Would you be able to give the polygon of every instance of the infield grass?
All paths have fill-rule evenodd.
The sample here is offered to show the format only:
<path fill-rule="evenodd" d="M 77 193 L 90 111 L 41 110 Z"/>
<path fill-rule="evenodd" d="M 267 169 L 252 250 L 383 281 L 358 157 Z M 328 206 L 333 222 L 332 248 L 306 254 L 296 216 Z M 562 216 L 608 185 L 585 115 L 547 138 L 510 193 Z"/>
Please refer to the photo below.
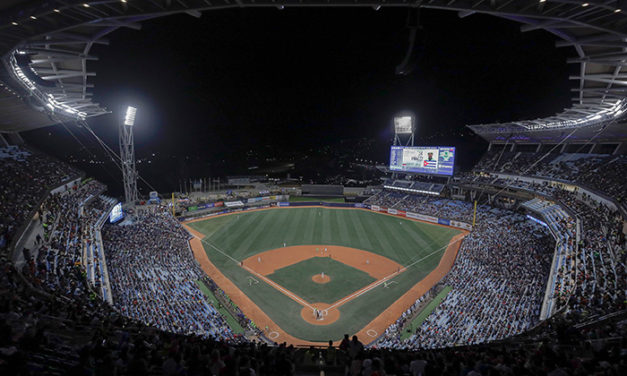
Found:
<path fill-rule="evenodd" d="M 364 327 L 409 289 L 432 271 L 438 264 L 452 237 L 461 232 L 450 228 L 357 209 L 314 208 L 284 208 L 237 213 L 188 224 L 194 229 L 206 235 L 202 243 L 211 262 L 276 323 L 284 330 L 295 337 L 311 341 L 322 342 L 339 339 L 345 333 L 355 333 Z M 284 242 L 286 246 L 319 244 L 324 245 L 338 245 L 355 248 L 379 254 L 408 267 L 408 270 L 390 279 L 396 282 L 387 288 L 381 285 L 341 306 L 339 319 L 330 325 L 319 326 L 306 323 L 300 316 L 302 306 L 263 281 L 250 285 L 249 280 L 253 275 L 239 266 L 239 261 L 268 250 L 284 247 Z"/>
<path fill-rule="evenodd" d="M 375 279 L 368 274 L 362 271 L 327 257 L 314 257 L 295 264 L 282 268 L 267 276 L 269 278 L 301 297 L 312 303 L 333 303 L 346 296 L 375 281 Z M 313 276 L 323 272 L 332 279 L 328 282 L 323 284 L 317 283 L 312 280 Z"/>

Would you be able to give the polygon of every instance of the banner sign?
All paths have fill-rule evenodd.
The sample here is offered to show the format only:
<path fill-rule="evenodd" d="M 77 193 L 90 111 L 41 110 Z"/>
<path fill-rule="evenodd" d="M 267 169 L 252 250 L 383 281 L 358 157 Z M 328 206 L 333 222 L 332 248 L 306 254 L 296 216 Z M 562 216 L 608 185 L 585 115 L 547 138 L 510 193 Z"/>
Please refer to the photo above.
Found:
<path fill-rule="evenodd" d="M 371 210 L 376 211 L 380 211 L 380 207 L 376 205 L 372 205 L 371 208 Z"/>
<path fill-rule="evenodd" d="M 416 219 L 420 220 L 434 223 L 438 223 L 438 218 L 436 217 L 419 214 L 411 212 L 406 212 L 406 216 L 410 218 Z"/>
<path fill-rule="evenodd" d="M 447 219 L 439 218 L 437 223 L 449 226 L 450 225 L 450 221 Z"/>
<path fill-rule="evenodd" d="M 469 224 L 462 222 L 451 220 L 450 222 L 450 226 L 452 226 L 458 228 L 469 230 L 469 231 L 472 230 L 472 226 Z"/>
<path fill-rule="evenodd" d="M 288 202 L 278 202 L 278 206 L 290 206 L 290 203 Z"/>
<path fill-rule="evenodd" d="M 364 208 L 364 204 L 360 203 L 355 203 L 354 206 L 356 208 Z"/>
<path fill-rule="evenodd" d="M 394 215 L 398 214 L 398 213 L 396 209 L 388 208 L 387 211 L 389 214 L 393 214 Z"/>
<path fill-rule="evenodd" d="M 230 208 L 235 207 L 240 207 L 244 206 L 244 203 L 240 201 L 235 201 L 231 202 L 225 202 L 224 204 L 228 207 Z"/>

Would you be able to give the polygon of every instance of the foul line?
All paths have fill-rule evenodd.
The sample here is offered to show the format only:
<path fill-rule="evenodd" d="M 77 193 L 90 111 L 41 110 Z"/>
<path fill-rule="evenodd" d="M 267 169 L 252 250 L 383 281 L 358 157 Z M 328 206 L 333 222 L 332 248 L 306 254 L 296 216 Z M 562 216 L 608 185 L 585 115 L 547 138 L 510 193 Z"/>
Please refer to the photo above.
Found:
<path fill-rule="evenodd" d="M 290 291 L 282 287 L 273 281 L 262 275 L 245 265 L 241 267 L 265 281 L 268 284 L 280 291 L 287 296 L 292 299 L 296 301 L 302 305 L 307 307 L 313 310 L 315 308 Z M 208 245 L 220 253 L 234 262 L 239 266 L 241 265 L 241 261 L 239 261 L 227 254 L 223 251 L 211 243 L 202 239 L 199 241 Z"/>
<path fill-rule="evenodd" d="M 393 273 L 381 279 L 373 284 L 366 287 L 350 295 L 345 297 L 325 309 L 329 310 L 338 307 L 342 305 L 348 301 L 360 296 L 372 290 L 388 280 L 391 277 L 405 271 L 410 267 L 428 258 L 444 249 L 448 248 L 451 245 L 461 241 L 465 236 L 463 236 L 458 239 L 440 248 L 418 260 L 404 267 L 398 272 Z"/>

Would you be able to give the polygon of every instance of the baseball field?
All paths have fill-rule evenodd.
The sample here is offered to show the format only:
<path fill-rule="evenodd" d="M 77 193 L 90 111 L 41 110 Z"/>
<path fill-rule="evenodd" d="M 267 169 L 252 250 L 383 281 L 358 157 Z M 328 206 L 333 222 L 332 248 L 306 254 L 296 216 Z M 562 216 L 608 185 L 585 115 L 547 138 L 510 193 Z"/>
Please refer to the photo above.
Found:
<path fill-rule="evenodd" d="M 360 209 L 317 207 L 287 207 L 232 213 L 189 222 L 184 225 L 195 236 L 190 242 L 195 256 L 205 271 L 257 325 L 274 341 L 304 345 L 325 343 L 329 340 L 339 340 L 345 334 L 357 334 L 365 344 L 373 341 L 419 297 L 441 279 L 451 267 L 462 239 L 466 232 L 458 229 Z"/>

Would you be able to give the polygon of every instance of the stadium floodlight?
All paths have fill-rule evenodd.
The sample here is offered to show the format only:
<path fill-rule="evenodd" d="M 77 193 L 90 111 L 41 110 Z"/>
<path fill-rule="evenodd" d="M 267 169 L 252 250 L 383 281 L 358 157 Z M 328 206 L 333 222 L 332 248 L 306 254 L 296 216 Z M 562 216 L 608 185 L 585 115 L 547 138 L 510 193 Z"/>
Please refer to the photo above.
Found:
<path fill-rule="evenodd" d="M 124 120 L 124 125 L 130 126 L 134 125 L 137 108 L 130 106 L 128 106 Z"/>
<path fill-rule="evenodd" d="M 394 121 L 395 133 L 400 134 L 409 134 L 413 133 L 413 117 L 408 115 L 404 115 L 406 116 L 398 116 L 394 118 Z"/>
<path fill-rule="evenodd" d="M 137 174 L 135 166 L 134 140 L 133 131 L 137 108 L 130 106 L 128 106 L 123 123 L 119 128 L 119 133 L 120 155 L 122 165 L 123 181 L 126 205 L 134 206 L 137 199 Z"/>

